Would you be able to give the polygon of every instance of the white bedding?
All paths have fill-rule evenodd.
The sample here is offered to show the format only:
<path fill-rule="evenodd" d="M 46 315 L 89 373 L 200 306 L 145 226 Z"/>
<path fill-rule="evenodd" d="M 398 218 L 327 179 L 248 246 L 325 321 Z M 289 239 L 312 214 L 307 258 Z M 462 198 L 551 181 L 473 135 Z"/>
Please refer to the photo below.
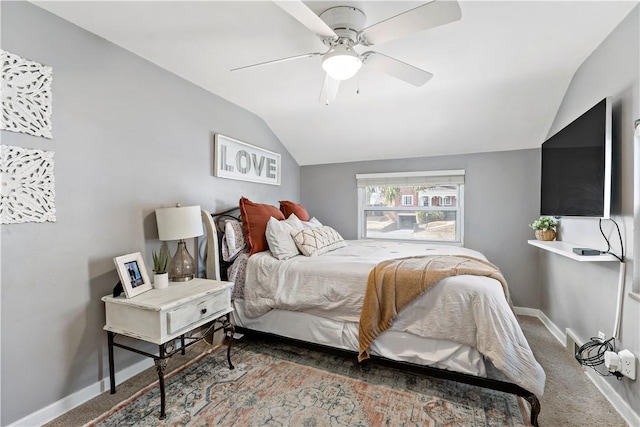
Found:
<path fill-rule="evenodd" d="M 273 309 L 298 311 L 345 322 L 358 322 L 369 272 L 378 262 L 387 259 L 418 255 L 465 255 L 486 259 L 478 252 L 459 247 L 402 242 L 361 240 L 348 242 L 348 246 L 317 257 L 297 256 L 280 262 L 267 251 L 249 257 L 244 295 L 244 314 L 250 318 L 263 315 Z M 535 359 L 514 315 L 506 300 L 500 283 L 493 279 L 477 276 L 452 276 L 441 281 L 403 310 L 396 319 L 391 330 L 405 332 L 428 338 L 449 340 L 475 348 L 486 357 L 511 381 L 539 396 L 543 395 L 545 378 L 544 371 Z"/>
<path fill-rule="evenodd" d="M 249 317 L 259 316 L 274 308 L 306 312 L 345 321 L 358 321 L 364 298 L 368 274 L 378 262 L 388 259 L 419 255 L 467 255 L 482 259 L 486 259 L 481 253 L 461 247 L 440 245 L 426 245 L 421 243 L 365 240 L 347 241 L 347 246 L 316 257 L 297 256 L 286 260 L 278 260 L 267 251 L 252 255 L 247 265 L 246 282 L 252 285 L 245 287 L 246 313 Z"/>
<path fill-rule="evenodd" d="M 496 371 L 487 368 L 485 360 L 475 348 L 448 340 L 423 338 L 407 332 L 389 330 L 377 338 L 370 348 L 370 354 L 393 360 L 429 366 L 484 377 Z M 273 333 L 277 330 L 277 335 L 302 341 L 350 351 L 357 353 L 358 347 L 358 322 L 342 322 L 297 311 L 273 310 L 257 318 L 246 317 L 243 300 L 236 300 L 232 303 L 234 307 L 233 318 L 234 324 L 251 330 Z"/>

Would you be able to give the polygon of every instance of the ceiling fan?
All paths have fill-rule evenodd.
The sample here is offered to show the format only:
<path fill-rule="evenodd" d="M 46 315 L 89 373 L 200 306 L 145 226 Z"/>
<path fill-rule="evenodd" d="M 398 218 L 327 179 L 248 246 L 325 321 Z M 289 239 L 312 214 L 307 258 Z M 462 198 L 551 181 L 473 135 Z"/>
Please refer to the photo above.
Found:
<path fill-rule="evenodd" d="M 341 80 L 346 80 L 354 76 L 363 65 L 392 76 L 418 87 L 423 85 L 433 77 L 431 73 L 375 51 L 367 51 L 360 53 L 353 48 L 357 46 L 367 47 L 393 40 L 431 28 L 459 20 L 462 12 L 457 1 L 434 0 L 365 28 L 366 16 L 360 9 L 349 6 L 338 6 L 327 9 L 318 16 L 300 0 L 274 1 L 280 7 L 318 36 L 329 49 L 324 52 L 313 52 L 264 62 L 236 68 L 230 71 L 235 71 L 299 59 L 322 56 L 322 67 L 326 73 L 318 101 L 327 105 L 335 99 Z"/>

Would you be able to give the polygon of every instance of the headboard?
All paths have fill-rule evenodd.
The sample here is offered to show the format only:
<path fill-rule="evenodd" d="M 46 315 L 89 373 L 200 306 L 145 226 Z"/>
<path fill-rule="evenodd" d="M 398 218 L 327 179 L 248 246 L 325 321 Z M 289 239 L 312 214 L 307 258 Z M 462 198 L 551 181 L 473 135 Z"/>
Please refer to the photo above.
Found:
<path fill-rule="evenodd" d="M 231 218 L 238 221 L 240 211 L 238 206 L 211 214 L 205 210 L 201 210 L 202 220 L 206 230 L 205 267 L 205 273 L 207 278 L 215 280 L 227 280 L 227 269 L 232 263 L 223 261 L 220 252 L 224 231 L 224 220 Z"/>

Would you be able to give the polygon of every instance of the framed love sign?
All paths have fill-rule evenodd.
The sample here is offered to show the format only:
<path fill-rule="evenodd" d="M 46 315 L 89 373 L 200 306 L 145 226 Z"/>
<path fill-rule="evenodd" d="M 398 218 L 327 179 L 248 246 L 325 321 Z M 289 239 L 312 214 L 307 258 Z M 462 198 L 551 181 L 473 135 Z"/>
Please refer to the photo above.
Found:
<path fill-rule="evenodd" d="M 220 134 L 215 135 L 214 173 L 216 177 L 255 182 L 273 185 L 280 185 L 281 181 L 281 155 L 231 138 Z"/>

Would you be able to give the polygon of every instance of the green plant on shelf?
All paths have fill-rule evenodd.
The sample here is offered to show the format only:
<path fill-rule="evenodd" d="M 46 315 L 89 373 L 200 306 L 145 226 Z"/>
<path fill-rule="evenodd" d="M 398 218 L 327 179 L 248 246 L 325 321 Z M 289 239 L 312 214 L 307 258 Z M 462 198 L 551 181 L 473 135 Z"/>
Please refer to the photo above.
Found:
<path fill-rule="evenodd" d="M 168 254 L 163 251 L 157 252 L 153 251 L 152 254 L 154 269 L 155 274 L 163 274 L 167 272 L 168 260 Z"/>
<path fill-rule="evenodd" d="M 558 222 L 553 219 L 554 218 L 548 217 L 543 216 L 536 220 L 528 226 L 535 230 L 541 230 L 545 231 L 550 229 L 555 231 L 556 227 L 558 226 Z"/>

